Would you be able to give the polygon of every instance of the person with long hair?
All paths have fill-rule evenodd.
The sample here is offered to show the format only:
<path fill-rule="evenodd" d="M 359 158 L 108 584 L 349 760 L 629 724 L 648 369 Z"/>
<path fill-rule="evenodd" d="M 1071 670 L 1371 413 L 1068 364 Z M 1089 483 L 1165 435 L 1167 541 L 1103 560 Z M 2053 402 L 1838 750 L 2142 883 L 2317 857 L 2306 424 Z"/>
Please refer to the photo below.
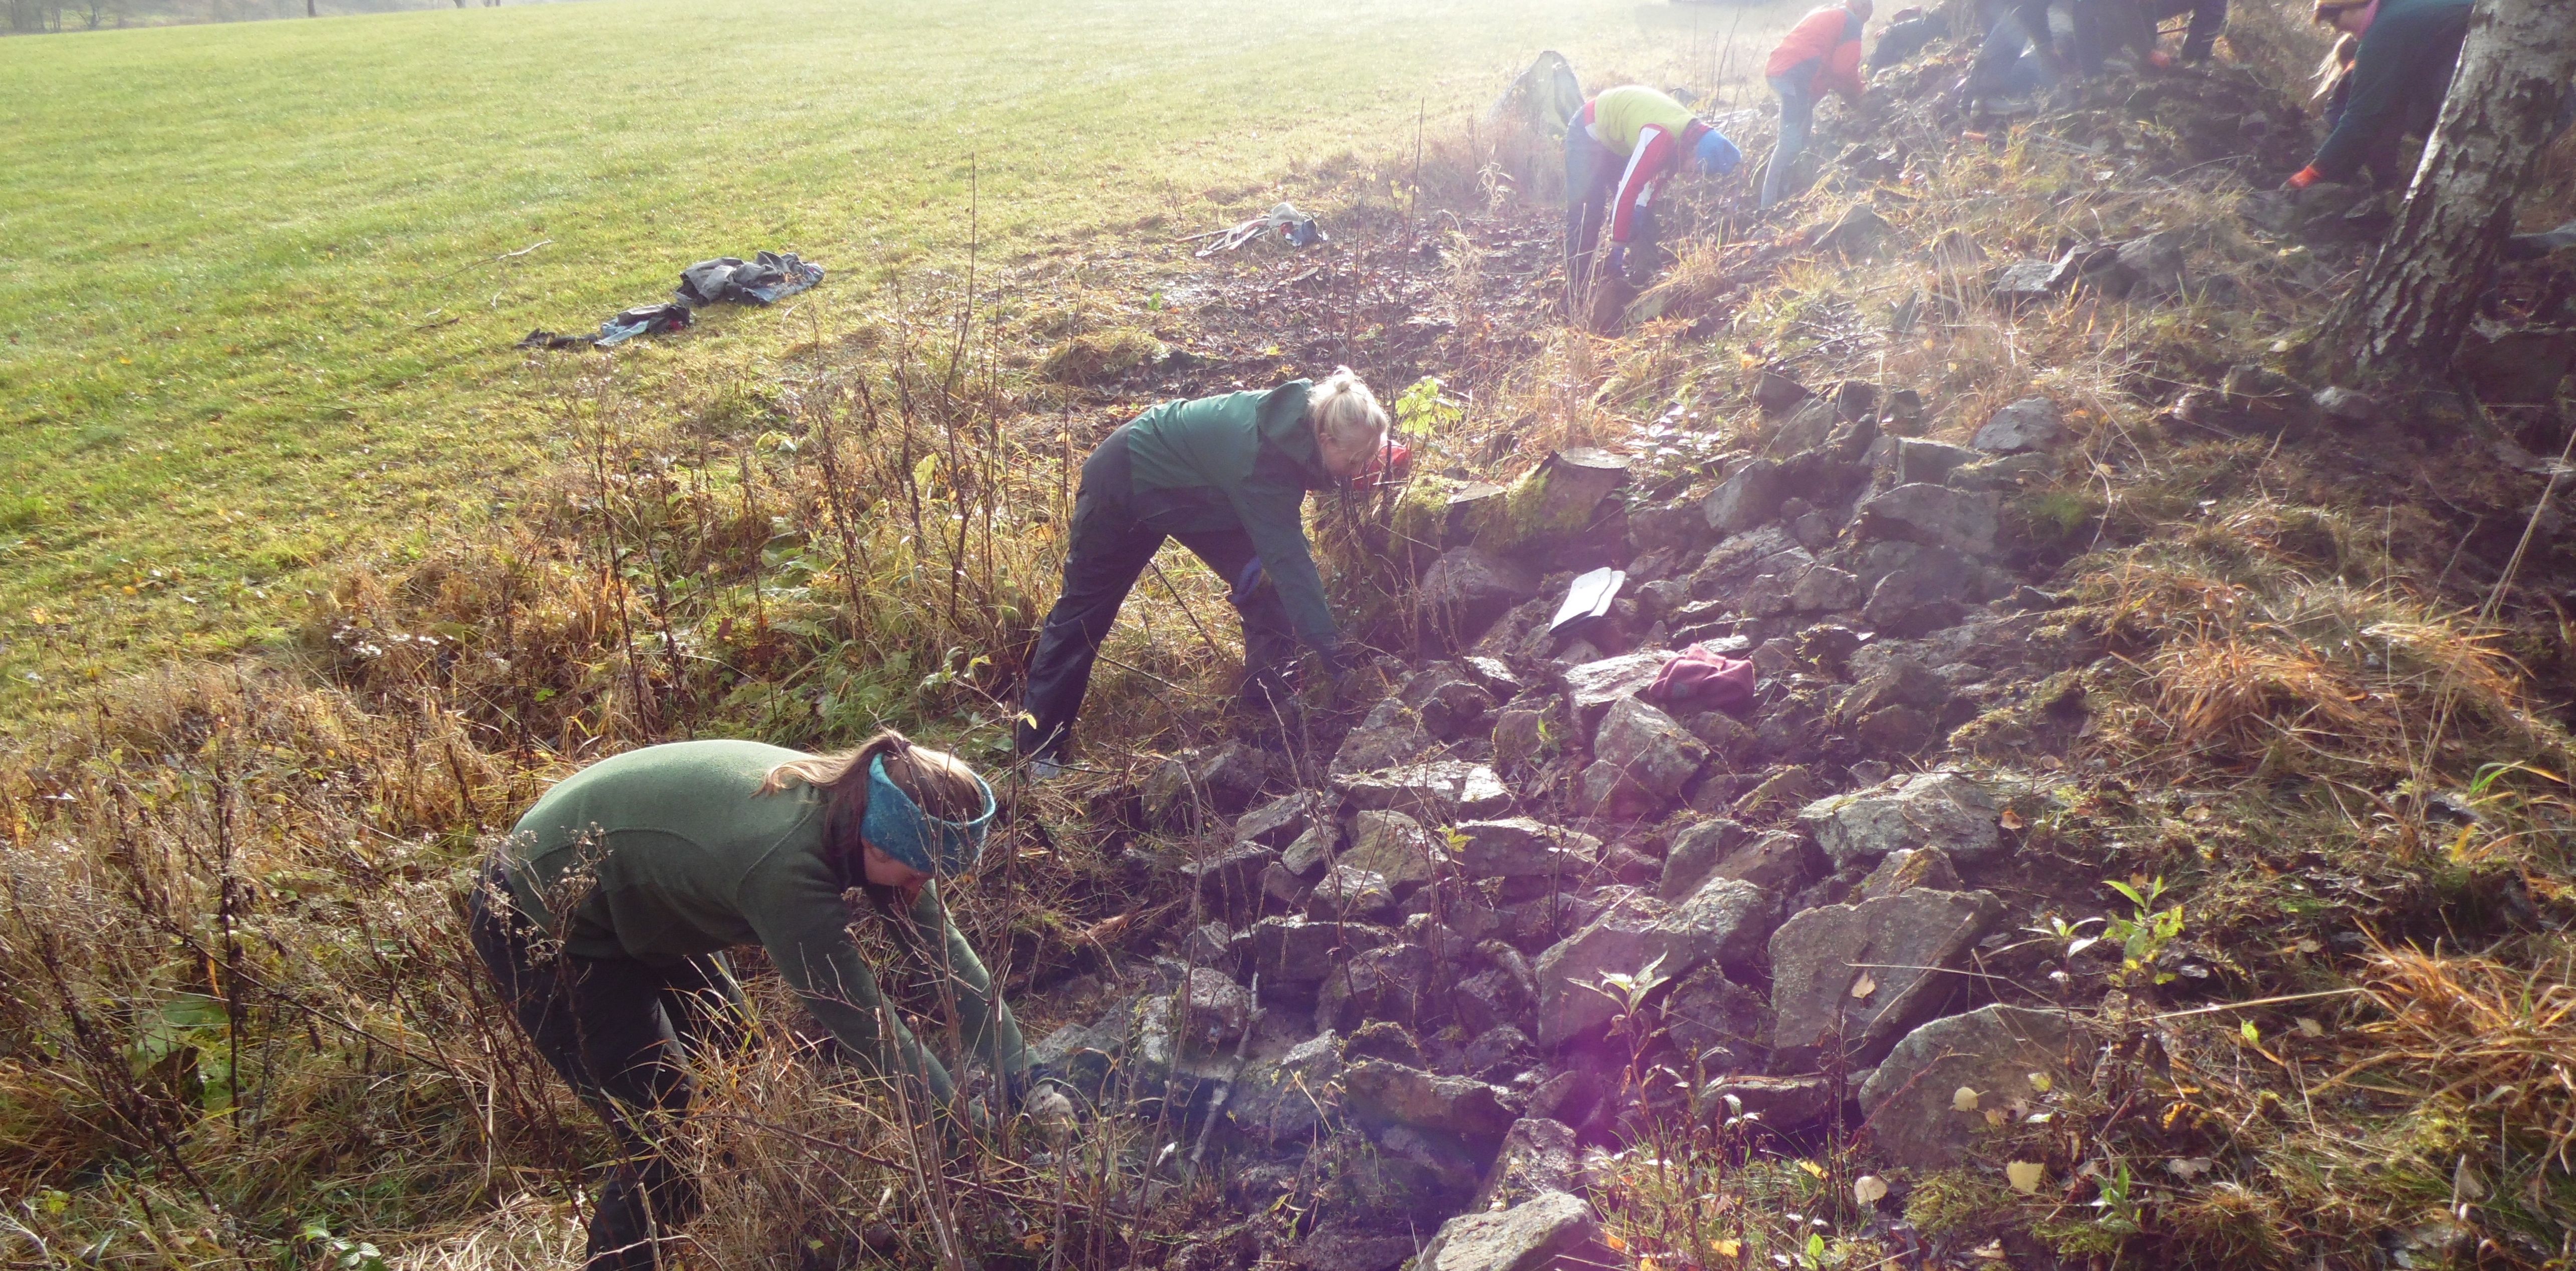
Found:
<path fill-rule="evenodd" d="M 758 945 L 848 1060 L 930 1098 L 952 1128 L 978 1114 L 955 1107 L 959 1088 L 948 1069 L 888 1007 L 850 931 L 845 892 L 863 888 L 893 925 L 900 944 L 928 964 L 960 1031 L 960 1051 L 997 1074 L 1006 1103 L 1029 1093 L 1034 1074 L 1012 1015 L 940 899 L 938 882 L 973 871 L 997 806 L 989 786 L 961 761 L 887 730 L 843 754 L 815 755 L 747 741 L 707 740 L 648 746 L 598 762 L 558 783 L 518 820 L 468 901 L 470 937 L 514 1016 L 545 1060 L 608 1125 L 622 1150 L 588 1226 L 589 1271 L 649 1271 L 700 1203 L 695 1182 L 673 1158 L 667 1135 L 689 1106 L 687 1059 L 723 1050 L 739 1032 L 741 999 L 721 954 L 735 945 Z"/>

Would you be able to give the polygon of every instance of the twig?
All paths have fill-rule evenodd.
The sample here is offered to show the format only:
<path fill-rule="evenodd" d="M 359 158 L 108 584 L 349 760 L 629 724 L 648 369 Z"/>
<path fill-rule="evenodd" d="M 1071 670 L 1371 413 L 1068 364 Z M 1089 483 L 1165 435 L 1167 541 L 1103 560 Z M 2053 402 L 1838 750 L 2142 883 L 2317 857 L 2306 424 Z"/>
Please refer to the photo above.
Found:
<path fill-rule="evenodd" d="M 546 239 L 517 250 L 506 252 L 484 259 L 477 260 L 448 273 L 437 276 L 429 281 L 435 282 L 442 281 L 483 266 L 525 256 L 545 246 L 551 245 L 554 240 Z"/>

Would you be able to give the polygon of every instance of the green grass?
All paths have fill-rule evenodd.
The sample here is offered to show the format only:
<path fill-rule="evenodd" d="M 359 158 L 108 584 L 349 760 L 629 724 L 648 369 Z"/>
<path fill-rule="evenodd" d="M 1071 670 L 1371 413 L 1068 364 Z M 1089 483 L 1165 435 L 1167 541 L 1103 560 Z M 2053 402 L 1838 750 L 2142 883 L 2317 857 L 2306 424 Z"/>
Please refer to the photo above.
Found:
<path fill-rule="evenodd" d="M 1316 0 L 1296 5 L 1041 0 L 1012 4 L 603 2 L 98 33 L 0 42 L 0 448 L 0 703 L 166 653 L 224 651 L 275 635 L 339 563 L 420 548 L 511 503 L 516 477 L 546 456 L 553 384 L 609 355 L 524 355 L 509 345 L 532 327 L 585 330 L 619 307 L 661 299 L 689 260 L 768 247 L 797 249 L 837 271 L 796 313 L 719 312 L 691 337 L 614 354 L 617 370 L 647 392 L 701 366 L 754 363 L 807 333 L 854 322 L 872 281 L 963 256 L 971 178 L 987 262 L 1076 249 L 1101 231 L 1148 239 L 1196 229 L 1265 196 L 1288 166 L 1346 152 L 1396 154 L 1420 111 L 1454 120 L 1542 47 L 1651 72 L 1710 57 L 1714 30 L 1776 26 L 1793 6 L 1686 8 L 1597 0 Z"/>

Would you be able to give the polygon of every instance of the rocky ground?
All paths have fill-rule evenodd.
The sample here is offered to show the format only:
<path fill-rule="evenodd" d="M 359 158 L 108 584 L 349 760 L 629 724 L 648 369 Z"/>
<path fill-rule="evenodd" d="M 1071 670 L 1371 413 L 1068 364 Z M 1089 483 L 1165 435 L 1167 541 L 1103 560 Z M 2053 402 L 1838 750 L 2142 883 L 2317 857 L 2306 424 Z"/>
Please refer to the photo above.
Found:
<path fill-rule="evenodd" d="M 1637 1163 L 1688 1142 L 1831 1168 L 1838 1240 L 1863 1238 L 1901 1265 L 2081 1264 L 2118 1246 L 1916 1230 L 1906 1217 L 1944 1171 L 1983 1172 L 1998 1195 L 2059 1188 L 2116 1218 L 2131 1176 L 2014 1151 L 2060 1119 L 2121 1114 L 2144 1092 L 2118 1066 L 2153 1045 L 2155 984 L 2251 997 L 2225 952 L 2190 941 L 2142 874 L 2128 913 L 2033 825 L 2059 813 L 2103 716 L 2085 694 L 2134 664 L 2066 567 L 2082 548 L 2035 518 L 2032 494 L 2080 474 L 2084 408 L 2039 386 L 1981 409 L 1950 442 L 1926 438 L 1941 390 L 1859 378 L 1801 384 L 1784 359 L 1728 391 L 1733 422 L 1717 443 L 1687 397 L 1615 449 L 1563 447 L 1506 487 L 1454 465 L 1387 500 L 1377 544 L 1405 579 L 1368 619 L 1381 655 L 1347 713 L 1168 755 L 1133 792 L 1136 826 L 1177 850 L 1139 854 L 1132 867 L 1185 899 L 1153 942 L 1058 991 L 1084 1014 L 1039 1045 L 1110 1115 L 1157 1116 L 1193 1164 L 1221 1160 L 1228 1211 L 1168 1266 L 1237 1266 L 1264 1254 L 1316 1271 L 1626 1265 L 1638 1256 L 1600 1216 L 1635 1206 Z M 1687 342 L 1724 328 L 1785 271 L 1813 262 L 1915 254 L 1982 280 L 1980 296 L 1917 289 L 1886 325 L 2084 301 L 2143 316 L 2174 300 L 2323 290 L 2385 222 L 2388 199 L 2348 188 L 2244 195 L 2223 256 L 2203 226 L 2040 244 L 2024 258 L 1960 233 L 1908 240 L 1880 211 L 1958 155 L 2007 145 L 2099 157 L 2128 189 L 2263 187 L 2311 144 L 2299 107 L 2240 68 L 2078 88 L 2025 120 L 1959 118 L 1940 100 L 1960 55 L 1941 48 L 1882 82 L 1899 107 L 1850 125 L 1823 187 L 1895 191 L 1804 225 L 1767 224 L 1636 299 L 1618 319 Z M 2374 397 L 2246 365 L 2164 363 L 2122 385 L 2171 435 L 2305 448 L 2320 471 L 2396 475 L 2467 399 Z M 1268 326 L 1313 328 L 1324 289 L 1340 287 L 1339 322 L 1412 333 L 1400 374 L 1455 367 L 1460 319 L 1431 300 L 1441 246 L 1419 237 L 1370 262 L 1248 264 L 1231 306 L 1264 322 L 1206 327 L 1238 352 L 1131 367 L 1158 391 L 1258 375 Z M 2481 457 L 2546 472 L 2511 428 L 2511 402 L 2546 401 L 2566 369 L 2563 268 L 2507 278 L 2486 343 L 2523 350 L 2478 389 L 2509 426 L 2480 433 Z M 1459 228 L 1512 263 L 1481 284 L 1497 304 L 1545 304 L 1546 242 L 1535 225 L 1492 220 Z M 1656 678 L 1683 651 L 1749 661 L 1749 695 L 1657 693 Z M 2526 479 L 2469 519 L 2460 550 L 2491 574 L 2537 486 Z M 1606 613 L 1551 623 L 1579 572 L 1621 571 Z M 2180 1132 L 2151 1164 L 2188 1183 L 2212 1163 Z M 1757 1251 L 1734 1237 L 1661 1258 L 1721 1266 Z M 2391 1240 L 2401 1266 L 2460 1237 L 2439 1232 Z M 1847 315 L 1799 347 L 1812 353 L 1864 325 Z M 1814 1266 L 1819 1241 L 1760 1246 Z"/>

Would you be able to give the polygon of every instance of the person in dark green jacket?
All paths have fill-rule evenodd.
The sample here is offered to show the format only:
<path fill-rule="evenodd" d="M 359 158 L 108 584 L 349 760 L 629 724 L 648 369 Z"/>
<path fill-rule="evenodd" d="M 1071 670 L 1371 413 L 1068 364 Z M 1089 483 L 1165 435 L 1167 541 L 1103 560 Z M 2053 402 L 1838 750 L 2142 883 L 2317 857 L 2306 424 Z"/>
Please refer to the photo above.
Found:
<path fill-rule="evenodd" d="M 720 954 L 734 945 L 757 944 L 850 1061 L 929 1096 L 955 1127 L 957 1083 L 886 1004 L 850 933 L 845 891 L 864 887 L 940 982 L 938 997 L 958 1018 L 961 1051 L 999 1075 L 1006 1102 L 1028 1094 L 1035 1076 L 1010 1011 L 943 906 L 935 881 L 972 871 L 996 806 L 990 788 L 959 760 L 886 731 L 846 754 L 818 756 L 747 741 L 709 740 L 650 746 L 600 761 L 557 784 L 519 820 L 469 901 L 471 938 L 516 1018 L 545 1059 L 605 1121 L 624 1150 L 593 1212 L 586 1265 L 592 1271 L 648 1271 L 699 1204 L 695 1185 L 663 1145 L 669 1123 L 689 1105 L 684 1059 L 722 1046 L 739 1031 L 741 999 Z"/>
<path fill-rule="evenodd" d="M 1177 538 L 1231 586 L 1230 597 L 1242 618 L 1246 653 L 1243 698 L 1256 715 L 1282 696 L 1295 633 L 1335 673 L 1341 666 L 1340 643 L 1303 527 L 1304 495 L 1364 477 L 1388 455 L 1388 416 L 1360 377 L 1344 367 L 1318 385 L 1300 379 L 1267 391 L 1248 391 L 1158 405 L 1113 432 L 1086 460 L 1074 509 L 1062 591 L 1046 622 L 1030 667 L 1016 741 L 1032 775 L 1042 779 L 1058 772 L 1096 657 L 1124 599 L 1166 538 Z"/>
<path fill-rule="evenodd" d="M 2285 181 L 2287 188 L 2302 189 L 2317 181 L 2348 182 L 2366 165 L 2379 186 L 2402 185 L 2410 174 L 2399 170 L 2399 142 L 2407 134 L 2429 136 L 2440 115 L 2467 31 L 2474 0 L 2314 0 L 2314 19 L 2359 39 L 2345 87 L 2345 102 L 2326 139 L 2308 165 Z"/>

